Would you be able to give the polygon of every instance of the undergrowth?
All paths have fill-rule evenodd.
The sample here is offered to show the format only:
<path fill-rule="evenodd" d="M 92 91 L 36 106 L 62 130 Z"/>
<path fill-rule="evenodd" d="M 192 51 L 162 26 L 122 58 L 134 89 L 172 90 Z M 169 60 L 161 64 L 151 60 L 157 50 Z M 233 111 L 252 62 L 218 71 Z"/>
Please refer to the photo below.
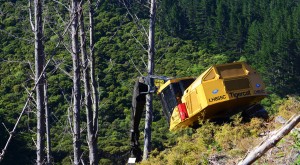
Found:
<path fill-rule="evenodd" d="M 252 118 L 250 122 L 243 123 L 241 118 L 237 115 L 233 117 L 232 121 L 221 125 L 206 121 L 200 121 L 200 127 L 193 131 L 189 131 L 189 134 L 183 134 L 176 139 L 175 145 L 161 152 L 153 151 L 150 159 L 141 163 L 141 164 L 146 165 L 152 164 L 175 165 L 187 164 L 191 165 L 206 164 L 230 164 L 236 163 L 244 157 L 246 153 L 261 142 L 264 137 L 268 135 L 268 133 L 281 127 L 283 125 L 274 122 L 275 116 L 280 116 L 287 120 L 294 114 L 299 114 L 300 104 L 299 97 L 290 97 L 277 101 L 278 105 L 273 111 L 273 114 L 268 121 L 257 118 Z M 287 136 L 289 144 L 293 140 L 293 151 L 300 151 L 300 137 L 299 132 L 294 133 Z M 272 154 L 269 154 L 269 158 L 262 158 L 261 163 L 268 164 L 270 155 L 272 160 Z M 296 164 L 300 162 L 300 156 L 293 162 Z M 285 141 L 282 141 L 281 145 L 285 145 Z M 281 152 L 284 153 L 285 149 Z"/>

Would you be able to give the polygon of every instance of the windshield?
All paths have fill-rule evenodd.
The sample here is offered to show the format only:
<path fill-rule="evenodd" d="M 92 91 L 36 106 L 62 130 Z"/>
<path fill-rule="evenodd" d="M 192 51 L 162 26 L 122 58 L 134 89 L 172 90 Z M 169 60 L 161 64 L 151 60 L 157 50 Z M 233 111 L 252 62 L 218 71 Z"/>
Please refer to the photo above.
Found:
<path fill-rule="evenodd" d="M 180 80 L 179 82 L 173 83 L 163 89 L 163 91 L 159 94 L 163 108 L 164 113 L 168 121 L 170 121 L 169 120 L 174 109 L 177 105 L 181 103 L 181 100 L 184 90 L 189 87 L 189 85 L 195 80 L 192 78 L 190 79 Z"/>

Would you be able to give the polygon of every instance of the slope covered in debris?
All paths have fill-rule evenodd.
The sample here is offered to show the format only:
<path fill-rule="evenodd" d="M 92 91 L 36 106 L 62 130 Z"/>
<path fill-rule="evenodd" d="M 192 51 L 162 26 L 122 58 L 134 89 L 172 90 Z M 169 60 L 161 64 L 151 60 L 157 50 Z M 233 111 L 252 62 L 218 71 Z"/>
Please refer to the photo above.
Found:
<path fill-rule="evenodd" d="M 141 163 L 142 164 L 222 164 L 236 164 L 243 159 L 246 154 L 263 141 L 273 136 L 276 131 L 284 125 L 289 118 L 296 114 L 300 114 L 300 106 L 299 97 L 288 97 L 288 99 L 278 100 L 277 104 L 275 113 L 270 115 L 269 120 L 263 120 L 258 118 L 254 118 L 249 122 L 242 122 L 242 120 L 239 116 L 235 116 L 230 122 L 221 124 L 216 124 L 209 122 L 201 122 L 201 127 L 195 130 L 189 129 L 182 130 L 178 133 L 175 145 L 171 146 L 167 149 L 161 152 L 153 151 L 150 159 Z M 276 146 L 272 148 L 253 164 L 300 164 L 300 124 L 298 124 L 292 131 L 279 142 Z"/>

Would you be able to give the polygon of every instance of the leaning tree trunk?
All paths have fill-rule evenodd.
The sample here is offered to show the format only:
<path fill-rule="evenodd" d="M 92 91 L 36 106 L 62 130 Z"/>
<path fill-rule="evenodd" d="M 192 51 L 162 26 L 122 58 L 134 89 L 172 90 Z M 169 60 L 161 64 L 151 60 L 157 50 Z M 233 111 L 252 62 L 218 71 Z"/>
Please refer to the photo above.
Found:
<path fill-rule="evenodd" d="M 73 163 L 76 165 L 80 164 L 80 159 L 81 153 L 80 149 L 81 145 L 80 136 L 80 99 L 81 95 L 80 90 L 80 71 L 79 62 L 78 39 L 78 30 L 77 32 L 78 24 L 78 4 L 77 0 L 72 0 L 71 3 L 71 15 L 70 19 L 72 20 L 71 27 L 71 40 L 72 48 L 71 52 L 73 65 L 73 144 L 74 158 Z"/>
<path fill-rule="evenodd" d="M 151 0 L 150 13 L 149 33 L 148 44 L 148 76 L 151 75 L 153 75 L 154 67 L 154 54 L 155 54 L 154 50 L 155 40 L 154 42 L 155 25 L 156 5 L 156 0 Z M 148 157 L 149 153 L 151 149 L 151 126 L 152 120 L 153 104 L 152 106 L 153 95 L 150 93 L 146 95 L 146 109 L 144 138 L 144 147 L 143 160 L 146 160 Z M 152 89 L 154 84 L 153 79 L 150 79 L 150 83 L 149 85 L 150 89 Z"/>
<path fill-rule="evenodd" d="M 91 165 L 93 165 L 97 164 L 97 141 L 95 141 L 95 137 L 93 131 L 93 114 L 92 105 L 91 92 L 89 74 L 89 62 L 87 57 L 86 46 L 86 38 L 84 30 L 84 24 L 82 7 L 82 3 L 80 3 L 79 9 L 80 17 L 80 22 L 79 20 L 80 26 L 79 25 L 80 33 L 80 41 L 81 47 L 80 45 L 81 51 L 82 60 L 83 76 L 85 105 L 86 111 L 87 131 L 87 141 L 89 149 L 89 161 Z"/>
<path fill-rule="evenodd" d="M 34 21 L 35 49 L 35 83 L 37 84 L 36 91 L 37 114 L 37 140 L 36 144 L 37 152 L 36 150 L 37 156 L 37 164 L 40 165 L 45 163 L 45 130 L 45 112 L 44 87 L 45 79 L 42 72 L 43 72 L 44 63 L 45 59 L 44 53 L 43 38 L 43 31 L 42 10 L 42 1 L 40 0 L 34 0 L 34 16 L 35 20 Z"/>

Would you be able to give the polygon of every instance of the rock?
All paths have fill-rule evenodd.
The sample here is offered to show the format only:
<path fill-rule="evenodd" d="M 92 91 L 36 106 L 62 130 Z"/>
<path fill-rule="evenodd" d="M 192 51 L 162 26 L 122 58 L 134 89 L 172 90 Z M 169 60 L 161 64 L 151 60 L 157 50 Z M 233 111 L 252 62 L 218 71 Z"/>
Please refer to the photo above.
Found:
<path fill-rule="evenodd" d="M 276 117 L 275 118 L 275 123 L 285 124 L 286 122 L 286 121 L 282 116 L 278 116 Z"/>

